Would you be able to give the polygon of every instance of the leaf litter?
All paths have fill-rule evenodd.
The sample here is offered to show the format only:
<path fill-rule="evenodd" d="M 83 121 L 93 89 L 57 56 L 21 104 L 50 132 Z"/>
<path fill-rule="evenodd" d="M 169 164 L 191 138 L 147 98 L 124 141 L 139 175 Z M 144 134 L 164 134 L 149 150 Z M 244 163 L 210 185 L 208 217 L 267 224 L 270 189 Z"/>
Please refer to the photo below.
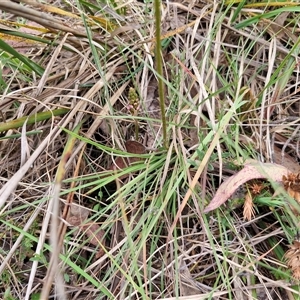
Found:
<path fill-rule="evenodd" d="M 288 175 L 288 170 L 284 167 L 280 165 L 273 164 L 267 163 L 254 162 L 245 165 L 242 170 L 238 172 L 234 175 L 230 177 L 225 181 L 221 185 L 217 191 L 214 197 L 207 207 L 204 209 L 204 213 L 207 213 L 219 207 L 227 201 L 234 193 L 237 189 L 248 181 L 255 179 L 265 179 L 269 181 L 278 182 L 282 182 L 284 176 Z"/>

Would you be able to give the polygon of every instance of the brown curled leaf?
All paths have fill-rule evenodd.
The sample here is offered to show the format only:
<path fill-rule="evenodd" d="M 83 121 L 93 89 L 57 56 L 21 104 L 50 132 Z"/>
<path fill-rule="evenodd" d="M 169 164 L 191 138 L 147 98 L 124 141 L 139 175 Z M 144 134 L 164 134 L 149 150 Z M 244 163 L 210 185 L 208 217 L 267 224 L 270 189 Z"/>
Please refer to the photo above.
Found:
<path fill-rule="evenodd" d="M 141 158 L 137 157 L 132 157 L 128 158 L 124 157 L 117 157 L 112 164 L 109 169 L 109 170 L 113 170 L 124 169 L 130 165 L 131 163 L 136 162 L 141 160 Z M 146 149 L 144 145 L 136 141 L 130 140 L 129 140 L 125 142 L 125 147 L 128 153 L 136 154 L 141 155 L 139 154 L 144 154 L 146 153 Z M 128 177 L 130 175 L 126 174 L 122 176 L 121 175 L 120 179 L 123 179 Z"/>
<path fill-rule="evenodd" d="M 101 230 L 99 225 L 96 223 L 92 224 L 86 224 L 82 225 L 83 228 L 86 235 L 89 239 L 89 243 L 95 246 L 99 246 L 100 244 L 105 245 L 105 237 L 104 239 L 105 234 L 104 230 Z M 105 252 L 104 251 L 102 247 L 100 246 L 98 251 L 96 255 L 96 259 L 104 255 Z"/>
<path fill-rule="evenodd" d="M 87 219 L 89 214 L 89 210 L 84 207 L 79 205 L 71 204 L 70 211 L 70 215 L 69 215 L 67 220 L 71 226 L 79 226 Z"/>
<path fill-rule="evenodd" d="M 125 145 L 126 149 L 129 153 L 138 154 L 144 154 L 146 153 L 146 149 L 144 145 L 136 141 L 130 140 L 129 140 L 125 142 Z"/>
<path fill-rule="evenodd" d="M 99 228 L 101 227 L 96 223 L 84 223 L 87 219 L 89 214 L 89 210 L 82 206 L 72 204 L 70 210 L 70 214 L 67 221 L 68 221 L 71 226 L 73 226 L 81 228 L 89 239 L 89 243 L 95 246 L 99 246 L 99 244 L 105 244 L 105 240 L 104 238 L 105 232 Z M 97 255 L 96 253 L 96 258 L 97 258 L 101 257 L 104 253 L 104 249 L 100 246 Z"/>
<path fill-rule="evenodd" d="M 254 162 L 245 165 L 243 169 L 234 175 L 230 177 L 221 184 L 214 197 L 207 207 L 204 209 L 204 213 L 211 211 L 219 207 L 227 201 L 241 185 L 252 179 L 265 179 L 271 181 L 278 182 L 282 181 L 283 176 L 287 176 L 289 170 L 280 165 L 269 163 Z"/>

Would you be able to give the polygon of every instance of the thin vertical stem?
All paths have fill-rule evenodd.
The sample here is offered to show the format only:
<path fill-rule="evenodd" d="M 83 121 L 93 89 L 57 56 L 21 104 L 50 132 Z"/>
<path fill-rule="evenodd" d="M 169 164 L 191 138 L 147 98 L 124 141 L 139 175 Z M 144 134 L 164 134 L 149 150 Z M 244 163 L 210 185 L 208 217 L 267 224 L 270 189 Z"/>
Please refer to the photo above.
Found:
<path fill-rule="evenodd" d="M 161 5 L 160 0 L 154 0 L 156 29 L 156 45 L 155 54 L 157 70 L 158 80 L 159 100 L 160 104 L 161 118 L 162 123 L 163 139 L 163 144 L 166 149 L 168 147 L 167 136 L 167 127 L 166 120 L 165 107 L 164 90 L 163 73 L 163 69 L 161 51 L 161 12 L 160 7 Z"/>

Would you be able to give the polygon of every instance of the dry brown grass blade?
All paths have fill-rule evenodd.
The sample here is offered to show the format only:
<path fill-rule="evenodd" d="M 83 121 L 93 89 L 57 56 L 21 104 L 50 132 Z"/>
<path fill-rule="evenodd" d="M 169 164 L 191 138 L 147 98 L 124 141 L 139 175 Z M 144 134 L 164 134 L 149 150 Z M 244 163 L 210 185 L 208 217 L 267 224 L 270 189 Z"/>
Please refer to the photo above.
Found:
<path fill-rule="evenodd" d="M 41 143 L 38 147 L 28 159 L 24 165 L 13 175 L 1 189 L 0 192 L 0 207 L 1 209 L 9 197 L 13 192 L 23 177 L 34 162 L 51 140 L 55 138 L 61 131 L 58 127 L 52 130 L 47 137 Z"/>
<path fill-rule="evenodd" d="M 31 0 L 20 0 L 20 2 L 30 5 L 40 10 L 45 12 L 57 14 L 64 17 L 69 17 L 73 19 L 81 19 L 80 13 L 76 14 L 73 13 L 59 8 L 58 6 L 54 6 L 46 4 L 44 4 Z M 103 25 L 106 29 L 113 29 L 117 26 L 113 23 L 106 19 L 98 16 L 90 16 L 91 19 L 97 21 Z M 116 13 L 106 5 L 102 5 L 100 4 L 104 11 L 110 14 L 117 19 L 120 20 L 124 21 L 124 18 L 123 18 Z"/>
<path fill-rule="evenodd" d="M 24 18 L 35 22 L 47 28 L 52 29 L 56 31 L 61 31 L 71 33 L 76 36 L 85 37 L 87 37 L 85 32 L 78 29 L 74 29 L 71 27 L 66 26 L 52 16 L 50 16 L 42 12 L 14 3 L 10 1 L 8 2 L 9 1 L 5 2 L 1 2 L 0 5 L 0 9 L 7 12 L 11 13 Z"/>
<path fill-rule="evenodd" d="M 39 8 L 43 11 L 49 12 L 71 17 L 73 18 L 77 18 L 79 19 L 80 17 L 70 12 L 63 10 L 58 7 L 52 6 L 47 4 L 43 4 L 33 0 L 20 0 L 21 3 L 23 3 Z"/>
<path fill-rule="evenodd" d="M 68 35 L 67 33 L 62 39 L 52 55 L 50 60 L 41 78 L 39 83 L 33 96 L 34 97 L 36 98 L 41 92 L 44 87 L 47 80 L 49 76 L 52 71 L 54 63 L 56 62 L 61 51 L 67 39 Z"/>
<path fill-rule="evenodd" d="M 66 170 L 66 164 L 70 157 L 74 147 L 76 140 L 75 136 L 70 135 L 67 142 L 65 147 L 60 161 L 58 166 L 53 189 L 53 194 L 51 199 L 49 205 L 52 209 L 50 237 L 52 252 L 51 258 L 45 279 L 42 291 L 41 298 L 43 299 L 47 299 L 55 276 L 57 277 L 56 281 L 56 285 L 60 299 L 64 299 L 65 295 L 62 276 L 60 272 L 58 267 L 59 263 L 59 254 L 61 249 L 59 247 L 60 236 L 58 235 L 58 231 L 60 227 L 60 212 L 59 214 L 60 206 L 60 194 L 62 182 L 65 176 Z M 73 132 L 77 135 L 83 123 L 80 123 L 74 128 Z"/>
<path fill-rule="evenodd" d="M 226 125 L 229 120 L 228 119 L 232 115 L 233 111 L 228 111 L 226 115 L 224 117 L 224 121 L 220 124 L 218 129 L 215 134 L 210 145 L 203 158 L 192 181 L 191 185 L 186 193 L 182 202 L 178 210 L 174 220 L 170 228 L 168 235 L 168 241 L 170 241 L 174 230 L 183 210 L 192 194 L 194 188 L 199 179 L 199 178 L 206 166 L 213 151 L 218 144 L 219 144 L 220 134 L 224 129 Z M 209 106 L 207 108 L 209 111 Z"/>
<path fill-rule="evenodd" d="M 3 271 L 8 264 L 9 266 L 9 262 L 10 260 L 22 241 L 25 235 L 21 234 L 20 235 L 13 245 L 11 247 L 10 251 L 3 260 L 0 266 L 0 273 L 1 275 Z M 23 229 L 24 232 L 27 232 L 30 227 L 40 213 L 42 209 L 42 204 L 38 206 L 33 214 L 26 224 Z"/>
<path fill-rule="evenodd" d="M 109 115 L 110 107 L 113 107 L 116 102 L 129 83 L 130 82 L 127 82 L 122 85 L 108 101 L 90 127 L 88 131 L 85 136 L 89 138 L 94 134 L 94 133 L 100 126 L 106 116 Z M 82 141 L 74 151 L 71 158 L 72 160 L 84 146 L 85 147 L 86 143 Z M 100 81 L 96 83 L 94 92 L 95 92 L 103 87 L 105 82 L 104 80 L 100 80 Z M 114 73 L 115 69 L 111 69 L 106 75 L 106 80 L 109 80 Z"/>
<path fill-rule="evenodd" d="M 180 270 L 179 279 L 181 294 L 181 296 L 188 296 L 195 295 L 199 295 L 199 288 L 197 285 L 197 281 L 193 278 L 187 265 L 184 260 L 181 260 L 180 263 Z"/>

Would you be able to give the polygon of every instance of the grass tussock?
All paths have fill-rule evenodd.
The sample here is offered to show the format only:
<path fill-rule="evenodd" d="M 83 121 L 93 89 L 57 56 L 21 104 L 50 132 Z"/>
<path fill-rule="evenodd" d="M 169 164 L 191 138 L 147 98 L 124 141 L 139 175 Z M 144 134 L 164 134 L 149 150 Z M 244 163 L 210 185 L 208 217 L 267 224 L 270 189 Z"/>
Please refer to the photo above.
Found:
<path fill-rule="evenodd" d="M 297 2 L 214 1 L 170 2 L 145 2 L 57 1 L 36 2 L 23 0 L 18 2 L 6 1 L 0 2 L 0 90 L 0 265 L 0 299 L 283 299 L 299 299 L 298 227 L 299 223 L 299 116 L 299 30 L 300 8 Z M 243 173 L 250 182 L 243 184 L 234 183 L 234 189 L 224 204 L 209 212 L 203 212 L 219 189 L 226 191 L 226 179 Z M 242 167 L 253 160 L 267 170 L 268 177 L 251 178 Z M 277 168 L 274 163 L 287 170 L 281 185 L 275 185 L 272 174 Z"/>

